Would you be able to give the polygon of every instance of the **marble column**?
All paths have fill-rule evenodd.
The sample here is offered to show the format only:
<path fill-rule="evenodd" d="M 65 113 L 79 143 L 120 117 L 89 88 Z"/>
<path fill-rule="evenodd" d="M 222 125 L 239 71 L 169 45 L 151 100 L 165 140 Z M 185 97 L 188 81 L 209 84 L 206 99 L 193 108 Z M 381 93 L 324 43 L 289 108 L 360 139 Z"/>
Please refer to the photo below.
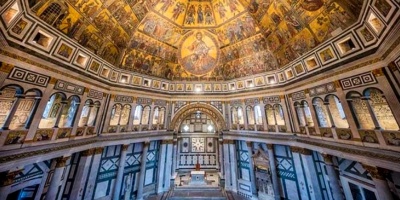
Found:
<path fill-rule="evenodd" d="M 172 165 L 171 174 L 173 177 L 177 168 L 177 164 L 178 156 L 177 152 L 178 150 L 177 143 L 177 139 L 174 139 L 173 142 L 173 152 Z"/>
<path fill-rule="evenodd" d="M 69 157 L 60 157 L 55 159 L 56 165 L 55 163 L 55 168 L 53 171 L 53 173 L 48 190 L 47 191 L 45 199 L 48 200 L 52 200 L 59 199 L 60 197 L 56 195 L 60 195 L 61 193 L 58 194 L 59 189 L 60 185 L 61 187 L 62 179 L 66 165 L 66 162 L 71 158 Z"/>
<path fill-rule="evenodd" d="M 304 174 L 307 180 L 308 186 L 310 193 L 311 199 L 319 200 L 323 198 L 321 191 L 320 185 L 317 177 L 317 173 L 312 155 L 312 151 L 308 149 L 301 149 L 300 153 L 301 155 L 302 163 L 304 167 Z"/>
<path fill-rule="evenodd" d="M 21 101 L 24 97 L 23 97 L 20 95 L 16 95 L 15 97 L 16 99 L 14 100 L 13 105 L 12 105 L 9 113 L 6 117 L 5 121 L 2 128 L 4 130 L 9 130 L 9 126 L 11 123 L 18 108 Z"/>
<path fill-rule="evenodd" d="M 11 186 L 15 178 L 19 173 L 23 171 L 23 169 L 17 169 L 19 170 L 10 171 L 5 174 L 4 177 L 0 176 L 0 199 L 5 200 L 9 194 L 10 192 Z"/>
<path fill-rule="evenodd" d="M 374 112 L 373 107 L 372 109 L 370 97 L 362 97 L 361 99 L 366 102 L 366 105 L 371 117 L 376 129 L 378 130 L 381 129 L 380 125 L 375 113 Z"/>
<path fill-rule="evenodd" d="M 268 126 L 267 123 L 265 112 L 265 106 L 264 99 L 262 98 L 260 98 L 260 102 L 259 104 L 261 113 L 262 121 L 263 131 L 266 131 Z"/>
<path fill-rule="evenodd" d="M 123 181 L 124 169 L 126 161 L 127 152 L 129 145 L 130 144 L 125 144 L 121 146 L 121 153 L 120 155 L 118 168 L 117 175 L 115 182 L 113 194 L 113 199 L 115 200 L 119 200 L 121 195 L 121 189 Z"/>
<path fill-rule="evenodd" d="M 147 159 L 147 155 L 150 142 L 144 142 L 143 145 L 143 150 L 141 160 L 141 164 L 138 183 L 137 195 L 136 199 L 139 200 L 143 200 L 143 190 L 145 181 L 146 165 Z"/>
<path fill-rule="evenodd" d="M 279 184 L 280 184 L 277 173 L 275 159 L 274 152 L 274 148 L 273 144 L 267 144 L 268 153 L 271 176 L 273 187 L 274 192 L 275 200 L 280 200 L 280 193 Z M 265 148 L 264 146 L 264 150 L 266 150 Z"/>
<path fill-rule="evenodd" d="M 231 188 L 233 192 L 237 192 L 237 179 L 238 181 L 237 174 L 237 164 L 236 149 L 236 145 L 235 141 L 232 140 L 229 144 L 229 156 L 230 162 L 229 167 L 231 168 L 230 171 L 232 179 L 231 185 L 233 187 Z"/>
<path fill-rule="evenodd" d="M 220 140 L 218 142 L 219 159 L 220 165 L 220 177 L 224 177 L 224 168 L 225 170 L 224 163 L 224 159 L 223 146 L 223 142 L 224 141 Z"/>
<path fill-rule="evenodd" d="M 172 141 L 169 141 L 166 148 L 167 153 L 166 154 L 165 170 L 164 175 L 165 173 L 164 182 L 164 191 L 168 191 L 171 186 L 171 173 L 173 160 L 169 158 L 172 158 L 174 153 L 173 150 L 173 146 Z"/>
<path fill-rule="evenodd" d="M 158 165 L 157 176 L 156 193 L 158 194 L 162 192 L 163 192 L 164 179 L 165 177 L 166 158 L 167 148 L 166 150 L 167 145 L 167 141 L 165 140 L 164 139 L 161 143 L 159 153 Z"/>
<path fill-rule="evenodd" d="M 103 147 L 97 147 L 99 148 L 95 148 L 94 153 L 91 164 L 90 171 L 90 172 L 86 181 L 85 180 L 86 184 L 84 188 L 84 198 L 85 200 L 88 199 L 88 200 L 93 198 L 94 190 L 97 178 L 98 170 L 99 170 L 100 162 L 103 150 Z"/>
<path fill-rule="evenodd" d="M 70 199 L 81 199 L 83 195 L 83 191 L 85 186 L 86 181 L 88 177 L 90 168 L 91 160 L 92 160 L 95 149 L 93 148 L 94 149 L 89 149 L 84 151 L 80 153 L 81 155 L 77 169 L 76 175 L 75 176 L 75 180 L 71 190 Z"/>
<path fill-rule="evenodd" d="M 378 199 L 385 200 L 394 200 L 393 196 L 391 192 L 387 181 L 385 177 L 389 172 L 389 170 L 383 169 L 378 167 L 366 165 L 363 164 L 363 168 L 367 170 L 371 176 L 375 186 L 377 192 L 378 198 Z"/>
<path fill-rule="evenodd" d="M 36 97 L 33 99 L 35 99 L 33 108 L 30 113 L 29 116 L 29 117 L 25 124 L 25 129 L 29 129 L 34 118 L 34 116 L 38 108 L 40 102 L 42 98 L 40 97 Z"/>
<path fill-rule="evenodd" d="M 223 147 L 224 161 L 225 175 L 224 173 L 225 181 L 225 190 L 231 190 L 231 181 L 232 183 L 231 172 L 230 160 L 229 153 L 229 143 L 233 141 L 229 140 L 223 140 Z"/>
<path fill-rule="evenodd" d="M 253 197 L 257 197 L 258 196 L 256 183 L 254 167 L 254 164 L 252 156 L 253 156 L 253 147 L 252 142 L 246 142 L 248 151 L 249 159 L 249 170 L 250 176 L 251 186 Z"/>
<path fill-rule="evenodd" d="M 330 155 L 326 154 L 322 154 L 322 155 L 324 159 L 327 175 L 327 177 L 329 181 L 332 193 L 333 199 L 334 200 L 344 200 L 344 197 L 342 192 L 341 187 L 339 183 L 339 178 L 337 173 L 336 172 L 333 161 L 333 157 Z"/>

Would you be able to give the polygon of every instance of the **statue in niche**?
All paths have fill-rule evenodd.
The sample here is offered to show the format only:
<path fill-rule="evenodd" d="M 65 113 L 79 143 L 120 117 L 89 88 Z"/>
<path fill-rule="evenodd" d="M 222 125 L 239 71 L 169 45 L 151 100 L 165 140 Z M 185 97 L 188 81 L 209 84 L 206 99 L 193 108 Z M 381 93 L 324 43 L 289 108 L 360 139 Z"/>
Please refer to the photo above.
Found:
<path fill-rule="evenodd" d="M 255 170 L 256 181 L 258 191 L 258 195 L 260 199 L 274 199 L 274 194 L 271 176 L 271 174 L 269 162 L 269 158 L 266 152 L 264 151 L 260 148 L 258 148 L 253 156 L 252 154 Z"/>

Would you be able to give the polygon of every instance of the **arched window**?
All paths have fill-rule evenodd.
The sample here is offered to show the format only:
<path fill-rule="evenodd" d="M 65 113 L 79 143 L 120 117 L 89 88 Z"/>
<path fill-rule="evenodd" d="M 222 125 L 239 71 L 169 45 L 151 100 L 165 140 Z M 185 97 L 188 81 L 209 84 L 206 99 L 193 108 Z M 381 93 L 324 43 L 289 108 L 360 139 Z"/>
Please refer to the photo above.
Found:
<path fill-rule="evenodd" d="M 278 125 L 285 125 L 284 114 L 282 106 L 280 104 L 276 104 L 272 107 L 274 108 L 274 113 L 277 126 Z"/>
<path fill-rule="evenodd" d="M 252 106 L 248 106 L 246 107 L 247 121 L 249 125 L 251 125 L 255 124 L 255 121 L 254 116 L 255 118 L 254 112 L 254 108 Z"/>
<path fill-rule="evenodd" d="M 40 15 L 40 18 L 47 23 L 51 25 L 57 20 L 62 13 L 62 6 L 59 4 L 57 3 L 53 3 L 47 7 Z"/>
<path fill-rule="evenodd" d="M 163 107 L 161 107 L 159 111 L 158 124 L 163 125 L 165 120 L 165 113 L 166 109 Z"/>
<path fill-rule="evenodd" d="M 304 115 L 303 107 L 300 103 L 296 102 L 295 101 L 294 105 L 296 112 L 299 125 L 300 126 L 306 126 L 305 113 Z"/>
<path fill-rule="evenodd" d="M 255 123 L 259 125 L 262 124 L 263 124 L 262 118 L 261 109 L 259 105 L 255 105 L 257 106 L 254 106 L 255 122 Z"/>
<path fill-rule="evenodd" d="M 349 128 L 349 125 L 347 121 L 346 116 L 343 109 L 342 105 L 339 99 L 334 95 L 328 95 L 325 101 L 329 103 L 328 105 L 330 113 L 331 113 L 333 121 L 335 125 L 335 127 L 342 128 Z"/>
<path fill-rule="evenodd" d="M 368 109 L 367 104 L 368 103 L 366 100 L 362 99 L 362 97 L 359 93 L 355 92 L 350 92 L 347 94 L 347 98 L 351 109 L 358 127 L 360 129 L 374 129 L 375 127 L 372 117 Z"/>
<path fill-rule="evenodd" d="M 81 99 L 77 96 L 71 96 L 66 103 L 63 108 L 59 125 L 59 127 L 72 127 L 74 122 L 77 111 L 79 106 L 80 100 Z"/>
<path fill-rule="evenodd" d="M 231 109 L 231 118 L 232 124 L 237 124 L 239 123 L 238 118 L 238 112 L 237 108 L 233 107 Z"/>
<path fill-rule="evenodd" d="M 120 119 L 119 124 L 120 125 L 128 125 L 131 109 L 131 106 L 127 104 L 125 105 L 124 106 L 122 110 Z"/>
<path fill-rule="evenodd" d="M 100 102 L 96 101 L 98 102 L 95 102 L 93 107 L 91 108 L 88 121 L 87 124 L 89 126 L 94 126 L 96 122 L 98 113 L 100 106 Z"/>
<path fill-rule="evenodd" d="M 306 121 L 308 126 L 314 126 L 314 124 L 311 113 L 308 103 L 306 101 L 302 101 L 302 103 L 304 111 Z"/>
<path fill-rule="evenodd" d="M 365 90 L 364 95 L 365 96 L 369 98 L 373 113 L 371 114 L 374 114 L 381 128 L 385 130 L 399 130 L 399 128 L 398 124 L 395 119 L 392 111 L 388 104 L 384 95 L 383 92 L 377 89 L 373 88 L 367 88 L 369 89 Z"/>
<path fill-rule="evenodd" d="M 78 127 L 82 127 L 88 124 L 88 121 L 89 115 L 91 111 L 93 105 L 93 101 L 89 99 L 90 100 L 86 100 L 85 104 L 82 110 L 80 118 L 79 117 Z"/>
<path fill-rule="evenodd" d="M 61 112 L 61 105 L 66 98 L 64 94 L 60 93 L 54 93 L 50 98 L 47 103 L 44 111 L 42 115 L 42 118 L 39 124 L 39 128 L 50 128 L 54 127 L 57 119 L 58 114 Z"/>
<path fill-rule="evenodd" d="M 0 108 L 1 106 L 0 115 L 0 128 L 7 128 L 13 130 L 18 129 L 22 129 L 29 126 L 29 124 L 34 115 L 34 110 L 37 106 L 42 93 L 40 90 L 35 89 L 29 90 L 24 94 L 22 94 L 23 90 L 20 86 L 12 85 L 8 85 L 10 86 L 6 86 L 0 90 Z M 8 118 L 8 122 L 6 125 L 5 123 Z"/>
<path fill-rule="evenodd" d="M 313 99 L 313 104 L 317 117 L 319 127 L 330 127 L 332 126 L 329 118 L 329 114 L 327 109 L 325 105 L 323 100 L 320 98 L 318 97 Z"/>
<path fill-rule="evenodd" d="M 274 109 L 272 105 L 267 104 L 265 107 L 265 112 L 267 120 L 268 125 L 276 125 L 274 115 Z"/>
<path fill-rule="evenodd" d="M 122 105 L 120 104 L 115 104 L 112 109 L 111 114 L 110 125 L 113 126 L 114 126 L 118 125 L 119 121 L 122 111 Z"/>
<path fill-rule="evenodd" d="M 243 109 L 240 107 L 239 106 L 237 110 L 238 114 L 238 122 L 241 126 L 242 125 L 244 124 L 244 120 Z"/>
<path fill-rule="evenodd" d="M 139 125 L 141 121 L 142 116 L 143 108 L 141 105 L 137 105 L 135 110 L 133 122 L 134 125 Z"/>
<path fill-rule="evenodd" d="M 159 109 L 160 108 L 156 107 L 155 106 L 154 111 L 152 123 L 154 125 L 158 124 L 159 122 Z"/>
<path fill-rule="evenodd" d="M 150 124 L 149 123 L 150 117 L 151 107 L 149 106 L 145 106 L 143 110 L 142 118 L 141 120 L 141 124 L 146 125 Z"/>

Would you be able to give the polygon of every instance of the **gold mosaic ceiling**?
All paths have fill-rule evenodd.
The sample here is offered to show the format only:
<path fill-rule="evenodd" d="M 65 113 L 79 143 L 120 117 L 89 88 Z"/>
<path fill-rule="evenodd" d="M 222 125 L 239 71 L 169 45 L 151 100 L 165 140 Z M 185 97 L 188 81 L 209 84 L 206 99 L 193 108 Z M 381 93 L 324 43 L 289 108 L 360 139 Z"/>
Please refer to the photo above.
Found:
<path fill-rule="evenodd" d="M 140 73 L 173 80 L 227 80 L 274 70 L 284 66 L 326 40 L 341 32 L 357 20 L 363 4 L 363 0 L 65 0 L 51 1 L 37 0 L 29 2 L 31 10 L 40 18 L 114 65 L 123 69 Z M 59 9 L 61 14 L 54 15 L 53 9 Z M 55 1 L 59 6 L 54 6 Z"/>

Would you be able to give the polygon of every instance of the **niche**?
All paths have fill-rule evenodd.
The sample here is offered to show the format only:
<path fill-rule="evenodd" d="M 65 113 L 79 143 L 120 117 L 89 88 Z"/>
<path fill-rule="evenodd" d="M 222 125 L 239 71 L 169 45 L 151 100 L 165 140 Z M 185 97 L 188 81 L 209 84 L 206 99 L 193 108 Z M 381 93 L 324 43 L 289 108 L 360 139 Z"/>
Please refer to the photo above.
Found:
<path fill-rule="evenodd" d="M 123 83 L 128 83 L 129 79 L 129 75 L 123 74 L 122 74 L 120 78 L 120 81 L 118 82 Z"/>
<path fill-rule="evenodd" d="M 18 3 L 15 3 L 5 11 L 2 15 L 3 20 L 6 24 L 8 27 L 10 24 L 16 17 L 20 12 L 20 7 L 19 9 Z"/>
<path fill-rule="evenodd" d="M 236 89 L 235 84 L 236 83 L 230 83 L 229 86 L 230 91 L 231 90 L 235 90 Z"/>
<path fill-rule="evenodd" d="M 34 37 L 32 41 L 33 43 L 38 45 L 46 49 L 49 47 L 53 39 L 52 37 L 43 32 L 39 30 Z"/>
<path fill-rule="evenodd" d="M 298 64 L 294 66 L 295 71 L 297 75 L 303 74 L 305 71 L 301 63 L 298 63 Z"/>
<path fill-rule="evenodd" d="M 103 67 L 103 68 L 100 75 L 103 77 L 107 77 L 106 78 L 109 76 L 110 70 L 109 68 Z"/>
<path fill-rule="evenodd" d="M 267 79 L 267 84 L 275 84 L 276 83 L 275 76 L 268 76 Z"/>
<path fill-rule="evenodd" d="M 373 13 L 370 13 L 369 18 L 368 16 L 368 21 L 367 21 L 368 23 L 372 28 L 375 33 L 379 36 L 382 32 L 385 27 L 385 26 L 381 20 Z"/>
<path fill-rule="evenodd" d="M 314 56 L 311 57 L 305 60 L 306 66 L 308 71 L 311 71 L 319 67 L 319 66 L 318 62 Z"/>
<path fill-rule="evenodd" d="M 150 82 L 152 82 L 148 79 L 144 79 L 143 85 L 147 87 L 150 87 Z"/>
<path fill-rule="evenodd" d="M 82 54 L 78 54 L 75 60 L 75 64 L 76 64 L 81 67 L 84 68 L 85 68 L 86 65 L 88 60 L 88 57 Z"/>
<path fill-rule="evenodd" d="M 118 75 L 119 73 L 115 71 L 114 70 L 111 74 L 110 80 L 113 81 L 117 81 Z"/>
<path fill-rule="evenodd" d="M 254 87 L 254 85 L 253 80 L 246 80 L 246 87 L 250 88 Z"/>

